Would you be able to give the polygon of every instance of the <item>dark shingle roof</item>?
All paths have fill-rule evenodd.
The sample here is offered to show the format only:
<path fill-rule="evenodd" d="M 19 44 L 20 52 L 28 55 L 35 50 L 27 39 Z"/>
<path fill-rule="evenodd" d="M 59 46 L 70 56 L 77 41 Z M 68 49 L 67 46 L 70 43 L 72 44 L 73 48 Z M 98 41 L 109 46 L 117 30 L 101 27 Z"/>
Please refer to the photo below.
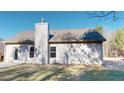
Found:
<path fill-rule="evenodd" d="M 71 29 L 57 30 L 51 30 L 51 34 L 52 36 L 49 41 L 50 42 L 72 42 L 87 41 L 105 41 L 106 39 L 100 34 L 93 29 L 87 28 L 83 28 L 81 29 Z"/>
<path fill-rule="evenodd" d="M 106 40 L 102 35 L 97 32 L 94 31 L 94 29 L 84 28 L 80 29 L 71 29 L 55 30 L 50 30 L 49 38 L 49 42 L 71 42 L 75 41 L 74 42 L 84 41 L 88 42 L 86 41 L 104 41 Z M 20 42 L 34 42 L 34 31 L 26 31 L 24 32 L 18 33 L 17 35 L 5 41 L 6 43 L 10 43 L 10 42 L 12 43 L 17 42 L 15 43 Z"/>

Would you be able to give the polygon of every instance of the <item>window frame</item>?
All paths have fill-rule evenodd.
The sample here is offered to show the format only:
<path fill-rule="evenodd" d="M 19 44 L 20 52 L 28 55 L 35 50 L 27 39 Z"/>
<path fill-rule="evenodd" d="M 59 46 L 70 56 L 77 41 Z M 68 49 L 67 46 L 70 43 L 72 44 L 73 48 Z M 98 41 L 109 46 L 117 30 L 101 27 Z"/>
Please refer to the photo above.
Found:
<path fill-rule="evenodd" d="M 35 47 L 33 46 L 30 46 L 29 49 L 29 56 L 30 58 L 34 58 L 34 57 L 35 53 L 34 55 L 35 51 Z M 33 47 L 33 51 L 31 51 L 31 48 Z M 33 56 L 30 55 L 34 54 L 33 55 Z"/>
<path fill-rule="evenodd" d="M 16 48 L 14 50 L 14 60 L 18 60 L 18 54 L 19 50 L 20 49 Z M 16 50 L 17 50 L 17 51 L 16 52 Z"/>
<path fill-rule="evenodd" d="M 56 58 L 56 47 L 55 46 L 51 46 L 50 49 L 50 58 Z M 55 49 L 52 49 L 53 48 Z"/>

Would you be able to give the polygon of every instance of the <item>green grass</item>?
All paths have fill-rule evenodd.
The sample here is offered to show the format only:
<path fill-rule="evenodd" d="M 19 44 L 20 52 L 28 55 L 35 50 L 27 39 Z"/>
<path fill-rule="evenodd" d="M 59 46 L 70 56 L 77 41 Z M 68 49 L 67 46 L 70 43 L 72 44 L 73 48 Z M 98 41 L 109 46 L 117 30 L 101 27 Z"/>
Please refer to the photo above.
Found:
<path fill-rule="evenodd" d="M 103 81 L 107 80 L 111 81 L 116 80 L 124 80 L 124 71 L 114 70 L 107 69 L 101 66 L 97 65 L 44 65 L 28 64 L 21 64 L 19 65 L 5 68 L 1 68 L 0 71 L 0 80 L 4 80 L 7 81 L 12 80 L 27 81 L 31 81 L 33 80 L 38 81 L 43 80 L 41 81 L 49 80 L 66 81 Z"/>
<path fill-rule="evenodd" d="M 85 73 L 87 74 L 83 75 L 85 76 L 81 78 L 81 80 L 94 81 L 99 81 L 97 80 L 102 81 L 119 81 L 124 80 L 124 71 L 114 70 L 106 70 L 98 71 L 92 70 L 94 71 L 89 71 Z"/>

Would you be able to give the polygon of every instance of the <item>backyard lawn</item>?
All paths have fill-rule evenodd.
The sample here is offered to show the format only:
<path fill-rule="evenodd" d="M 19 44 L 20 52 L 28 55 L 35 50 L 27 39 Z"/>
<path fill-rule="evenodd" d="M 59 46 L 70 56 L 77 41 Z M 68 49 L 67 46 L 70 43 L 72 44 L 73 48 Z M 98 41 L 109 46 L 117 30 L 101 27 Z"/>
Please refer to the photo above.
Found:
<path fill-rule="evenodd" d="M 97 80 L 97 81 L 112 80 L 124 80 L 124 71 L 120 70 L 113 70 L 107 69 L 102 66 L 96 65 L 44 65 L 28 64 L 20 64 L 18 65 L 4 68 L 0 68 L 0 80 L 12 80 L 27 81 L 38 80 L 36 81 L 42 80 L 40 81 L 48 80 L 71 81 L 71 80 L 74 81 L 84 81 L 84 80 L 88 81 L 88 80 L 92 81 Z"/>

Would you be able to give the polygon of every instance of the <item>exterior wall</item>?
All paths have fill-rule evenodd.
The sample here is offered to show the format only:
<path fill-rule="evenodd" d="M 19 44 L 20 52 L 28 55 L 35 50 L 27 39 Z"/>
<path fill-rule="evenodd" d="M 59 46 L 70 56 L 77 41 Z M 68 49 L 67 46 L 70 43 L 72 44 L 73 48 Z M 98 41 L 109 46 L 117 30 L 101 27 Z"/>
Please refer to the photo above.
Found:
<path fill-rule="evenodd" d="M 49 63 L 51 64 L 55 63 L 62 64 L 102 64 L 103 59 L 102 48 L 102 43 L 91 43 L 85 44 L 87 43 L 81 44 L 82 43 L 78 43 L 74 44 L 50 44 L 50 48 L 52 46 L 56 47 L 56 57 L 54 58 L 50 58 L 49 56 Z M 23 44 L 8 44 L 5 46 L 4 61 L 7 62 L 11 62 L 28 63 L 37 63 L 35 57 L 34 58 L 30 58 L 29 55 L 29 50 L 30 46 L 34 46 L 35 45 Z M 18 60 L 14 60 L 14 49 L 17 48 L 19 49 L 18 57 Z M 39 62 L 38 64 L 40 64 Z"/>
<path fill-rule="evenodd" d="M 50 48 L 51 46 L 55 46 L 56 48 L 56 58 L 49 58 L 50 60 L 50 64 L 54 63 L 65 64 L 102 64 L 103 59 L 102 48 L 102 43 L 83 43 L 85 44 L 79 43 L 75 43 L 77 44 L 50 44 Z"/>
<path fill-rule="evenodd" d="M 39 64 L 47 64 L 48 62 L 48 23 L 37 23 L 35 26 L 35 41 L 36 55 L 36 62 Z"/>
<path fill-rule="evenodd" d="M 30 58 L 29 55 L 30 51 L 29 53 L 30 47 L 30 46 L 34 46 L 35 45 L 25 44 L 6 44 L 4 54 L 4 62 L 13 62 L 26 63 L 31 63 L 35 62 L 35 58 Z M 14 60 L 14 56 L 15 48 L 18 48 L 19 49 L 18 56 L 18 60 Z"/>

